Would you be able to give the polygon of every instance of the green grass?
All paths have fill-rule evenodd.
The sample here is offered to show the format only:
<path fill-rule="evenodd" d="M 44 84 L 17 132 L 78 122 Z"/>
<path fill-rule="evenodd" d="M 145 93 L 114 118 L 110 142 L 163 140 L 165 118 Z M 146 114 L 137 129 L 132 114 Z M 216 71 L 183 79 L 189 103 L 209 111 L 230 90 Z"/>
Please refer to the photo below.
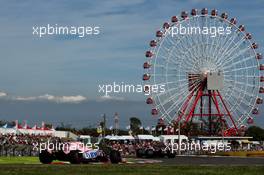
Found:
<path fill-rule="evenodd" d="M 45 165 L 39 164 L 38 157 L 0 157 L 0 175 L 142 175 L 157 175 L 161 174 L 170 175 L 208 175 L 224 175 L 228 174 L 237 175 L 262 175 L 264 171 L 264 166 L 182 166 L 172 165 L 150 164 L 122 164 L 118 165 L 104 164 L 96 165 L 92 164 L 74 165 L 67 164 L 63 165 Z"/>
<path fill-rule="evenodd" d="M 0 164 L 40 164 L 38 157 L 0 157 Z"/>
<path fill-rule="evenodd" d="M 165 166 L 157 164 L 149 165 L 135 165 L 137 164 L 129 165 L 113 165 L 109 164 L 101 165 L 9 165 L 5 164 L 0 166 L 0 174 L 3 175 L 65 175 L 142 175 L 157 175 L 161 174 L 172 175 L 209 175 L 228 175 L 226 174 L 235 175 L 262 175 L 264 171 L 264 167 L 256 166 Z"/>

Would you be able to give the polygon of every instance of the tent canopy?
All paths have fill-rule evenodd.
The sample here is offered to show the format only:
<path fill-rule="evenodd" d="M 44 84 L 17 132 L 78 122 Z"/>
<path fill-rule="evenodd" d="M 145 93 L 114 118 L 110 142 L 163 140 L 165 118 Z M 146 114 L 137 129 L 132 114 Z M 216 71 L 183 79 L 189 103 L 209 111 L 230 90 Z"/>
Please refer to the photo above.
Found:
<path fill-rule="evenodd" d="M 112 135 L 107 135 L 105 138 L 109 140 L 134 140 L 134 137 L 129 135 L 118 136 Z"/>
<path fill-rule="evenodd" d="M 139 135 L 136 137 L 140 140 L 148 140 L 159 141 L 161 140 L 157 137 L 152 136 L 154 135 Z"/>
<path fill-rule="evenodd" d="M 177 135 L 162 135 L 160 136 L 159 136 L 162 141 L 171 140 L 178 140 L 179 136 Z M 184 135 L 180 135 L 180 140 L 188 140 L 188 137 Z"/>

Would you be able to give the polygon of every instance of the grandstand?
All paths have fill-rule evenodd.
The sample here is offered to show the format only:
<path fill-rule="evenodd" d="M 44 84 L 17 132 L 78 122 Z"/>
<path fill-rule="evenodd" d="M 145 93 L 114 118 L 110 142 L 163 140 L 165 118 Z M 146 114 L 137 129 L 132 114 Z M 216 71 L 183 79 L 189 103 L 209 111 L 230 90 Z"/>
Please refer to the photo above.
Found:
<path fill-rule="evenodd" d="M 7 123 L 1 127 L 0 128 L 0 134 L 7 135 L 13 134 L 18 135 L 33 135 L 48 136 L 62 138 L 77 139 L 78 136 L 73 133 L 69 131 L 56 131 L 53 127 L 53 126 L 50 128 L 46 127 L 45 123 L 43 121 L 40 128 L 36 125 L 35 125 L 32 127 L 30 127 L 25 121 L 23 126 L 19 124 L 17 120 L 15 122 L 15 126 L 10 125 Z"/>

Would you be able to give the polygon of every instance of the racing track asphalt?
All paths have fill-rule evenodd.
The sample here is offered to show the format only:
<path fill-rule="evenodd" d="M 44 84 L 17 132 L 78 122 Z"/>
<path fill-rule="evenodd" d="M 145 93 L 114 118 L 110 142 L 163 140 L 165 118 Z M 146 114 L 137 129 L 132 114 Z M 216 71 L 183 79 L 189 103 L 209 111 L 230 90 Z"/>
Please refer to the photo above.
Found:
<path fill-rule="evenodd" d="M 217 157 L 217 156 L 212 157 L 200 156 L 177 156 L 174 158 L 170 158 L 172 159 L 164 158 L 158 160 L 162 160 L 162 163 L 160 164 L 173 165 L 231 165 L 229 166 L 236 165 L 264 165 L 264 157 L 225 157 L 221 156 Z"/>

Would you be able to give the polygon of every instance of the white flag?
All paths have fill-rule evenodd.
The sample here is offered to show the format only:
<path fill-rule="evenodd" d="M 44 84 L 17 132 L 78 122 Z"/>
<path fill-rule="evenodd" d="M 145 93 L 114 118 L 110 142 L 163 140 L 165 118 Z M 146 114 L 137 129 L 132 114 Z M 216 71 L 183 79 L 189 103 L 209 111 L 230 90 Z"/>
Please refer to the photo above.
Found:
<path fill-rule="evenodd" d="M 170 130 L 170 132 L 174 132 L 174 128 L 172 127 Z"/>
<path fill-rule="evenodd" d="M 130 129 L 130 125 L 129 124 L 126 128 L 128 131 Z"/>
<path fill-rule="evenodd" d="M 24 121 L 24 124 L 23 129 L 27 129 L 28 128 L 27 121 Z"/>
<path fill-rule="evenodd" d="M 53 125 L 51 125 L 51 130 L 54 131 L 55 131 L 55 129 Z"/>
<path fill-rule="evenodd" d="M 44 130 L 45 128 L 45 122 L 42 121 L 41 129 Z"/>
<path fill-rule="evenodd" d="M 18 129 L 18 120 L 15 120 L 15 129 Z"/>
<path fill-rule="evenodd" d="M 31 128 L 34 130 L 38 129 L 37 128 L 37 125 L 35 125 Z"/>

